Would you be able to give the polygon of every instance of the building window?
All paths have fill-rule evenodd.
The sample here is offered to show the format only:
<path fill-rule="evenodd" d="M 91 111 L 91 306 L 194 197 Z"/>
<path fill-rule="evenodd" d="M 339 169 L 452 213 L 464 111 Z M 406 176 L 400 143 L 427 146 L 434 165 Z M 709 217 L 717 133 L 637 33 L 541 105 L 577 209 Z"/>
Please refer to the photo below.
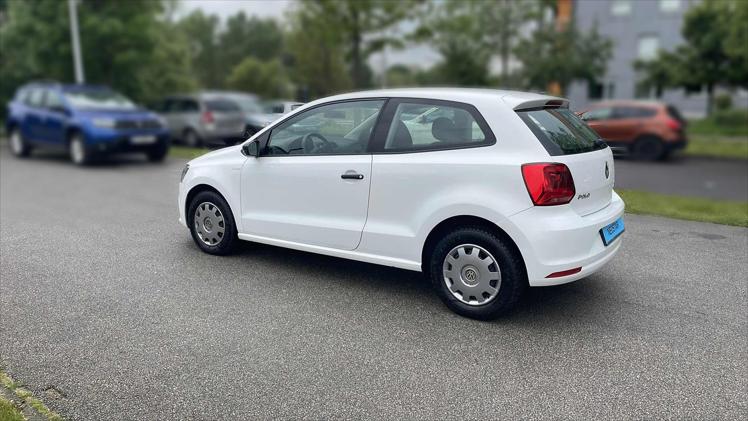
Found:
<path fill-rule="evenodd" d="M 588 99 L 593 100 L 599 100 L 603 98 L 604 84 L 593 81 L 588 81 L 588 88 L 587 86 L 588 94 Z"/>
<path fill-rule="evenodd" d="M 659 6 L 661 11 L 664 12 L 675 12 L 679 10 L 680 6 L 680 0 L 659 0 Z"/>
<path fill-rule="evenodd" d="M 637 58 L 644 61 L 651 60 L 655 59 L 657 57 L 659 48 L 659 38 L 654 35 L 644 35 L 639 38 L 638 43 Z"/>
<path fill-rule="evenodd" d="M 615 16 L 627 16 L 631 14 L 632 4 L 630 0 L 614 0 L 611 4 L 611 14 Z"/>

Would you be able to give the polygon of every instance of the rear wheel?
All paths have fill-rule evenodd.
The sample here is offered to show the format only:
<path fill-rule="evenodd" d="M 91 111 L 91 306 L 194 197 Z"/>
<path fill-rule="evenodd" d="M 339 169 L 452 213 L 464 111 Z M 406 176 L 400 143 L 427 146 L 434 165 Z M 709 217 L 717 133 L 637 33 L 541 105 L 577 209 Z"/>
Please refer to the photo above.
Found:
<path fill-rule="evenodd" d="M 9 139 L 11 150 L 14 155 L 18 157 L 26 157 L 31 153 L 31 148 L 21 134 L 19 128 L 12 128 L 10 132 Z"/>
<path fill-rule="evenodd" d="M 495 234 L 482 228 L 472 227 L 455 230 L 448 234 L 438 242 L 430 256 L 429 265 L 429 272 L 432 284 L 442 301 L 454 312 L 467 317 L 484 320 L 493 319 L 511 310 L 521 296 L 527 284 L 527 280 L 522 259 L 514 250 Z"/>
<path fill-rule="evenodd" d="M 195 131 L 191 129 L 187 129 L 184 133 L 182 138 L 185 144 L 186 145 L 192 147 L 199 147 L 203 145 L 202 139 L 200 137 Z"/>
<path fill-rule="evenodd" d="M 646 136 L 638 139 L 634 144 L 632 150 L 632 154 L 635 159 L 651 161 L 662 159 L 665 155 L 665 146 L 661 139 L 655 136 Z"/>
<path fill-rule="evenodd" d="M 69 144 L 68 144 L 71 161 L 75 164 L 81 166 L 89 164 L 93 161 L 93 152 L 86 146 L 83 136 L 79 133 L 74 133 L 70 138 Z"/>
<path fill-rule="evenodd" d="M 205 191 L 197 194 L 190 203 L 187 214 L 187 219 L 193 239 L 200 249 L 207 253 L 217 255 L 225 255 L 231 253 L 237 240 L 237 229 L 228 203 L 217 193 L 210 191 Z"/>

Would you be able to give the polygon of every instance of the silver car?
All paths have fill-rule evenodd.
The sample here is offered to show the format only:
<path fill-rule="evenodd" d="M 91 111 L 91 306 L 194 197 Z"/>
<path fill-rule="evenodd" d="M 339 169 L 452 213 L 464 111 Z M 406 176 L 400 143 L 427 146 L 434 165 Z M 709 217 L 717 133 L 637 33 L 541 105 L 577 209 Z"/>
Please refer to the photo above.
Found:
<path fill-rule="evenodd" d="M 164 99 L 158 110 L 168 125 L 173 139 L 179 140 L 186 145 L 194 147 L 212 143 L 221 143 L 232 145 L 239 141 L 246 139 L 244 114 L 234 101 L 230 100 L 224 96 L 207 92 L 192 94 L 170 96 Z"/>

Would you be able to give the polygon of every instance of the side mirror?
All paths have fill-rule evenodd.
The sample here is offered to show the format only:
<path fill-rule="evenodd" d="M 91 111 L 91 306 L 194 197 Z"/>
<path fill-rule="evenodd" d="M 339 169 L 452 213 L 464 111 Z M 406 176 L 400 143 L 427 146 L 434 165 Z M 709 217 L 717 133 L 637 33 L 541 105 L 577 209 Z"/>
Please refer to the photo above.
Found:
<path fill-rule="evenodd" d="M 241 151 L 242 150 L 243 155 L 250 157 L 255 157 L 255 158 L 259 156 L 259 142 L 256 140 L 243 144 Z"/>

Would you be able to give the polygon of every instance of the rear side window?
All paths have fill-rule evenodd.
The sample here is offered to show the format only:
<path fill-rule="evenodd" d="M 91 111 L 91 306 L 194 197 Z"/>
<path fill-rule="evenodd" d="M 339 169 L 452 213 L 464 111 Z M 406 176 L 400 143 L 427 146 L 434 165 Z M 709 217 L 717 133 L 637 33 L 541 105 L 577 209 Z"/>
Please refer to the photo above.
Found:
<path fill-rule="evenodd" d="M 567 108 L 554 108 L 523 111 L 517 112 L 520 117 L 531 130 L 551 156 L 567 155 L 588 152 L 606 148 L 607 144 L 600 139 L 599 135 L 588 126 L 575 114 Z"/>
<path fill-rule="evenodd" d="M 398 104 L 384 144 L 384 151 L 397 152 L 432 150 L 478 146 L 493 143 L 493 138 L 489 135 L 487 127 L 476 119 L 475 111 L 458 104 L 452 104 L 421 102 L 408 102 L 404 101 Z"/>
<path fill-rule="evenodd" d="M 210 100 L 206 100 L 205 103 L 207 110 L 214 112 L 236 112 L 241 110 L 238 105 L 232 101 L 223 99 L 212 99 Z"/>

